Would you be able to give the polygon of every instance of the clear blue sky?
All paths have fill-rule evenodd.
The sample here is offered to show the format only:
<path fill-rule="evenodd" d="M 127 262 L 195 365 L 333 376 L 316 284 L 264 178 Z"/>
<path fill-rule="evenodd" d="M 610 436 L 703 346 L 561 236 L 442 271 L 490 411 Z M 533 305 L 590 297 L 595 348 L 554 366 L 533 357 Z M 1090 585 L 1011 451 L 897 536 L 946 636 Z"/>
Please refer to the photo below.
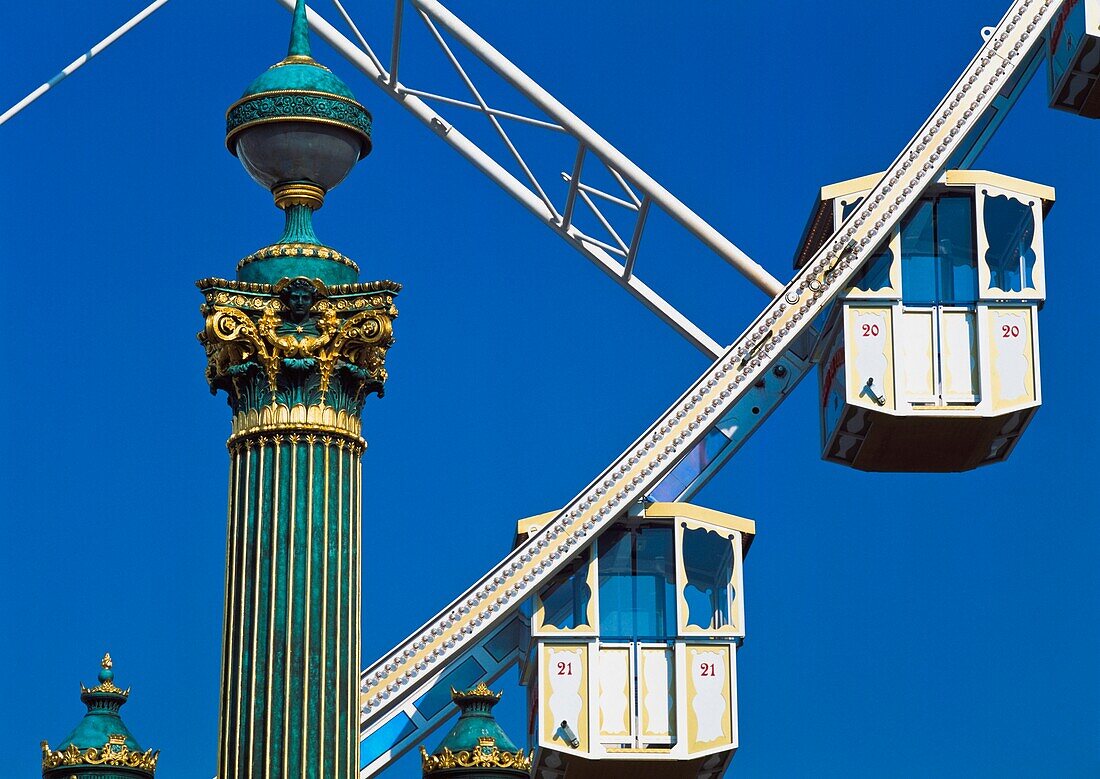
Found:
<path fill-rule="evenodd" d="M 162 748 L 161 779 L 209 779 L 215 768 L 229 410 L 206 389 L 195 278 L 232 274 L 236 260 L 279 236 L 281 215 L 223 147 L 224 109 L 285 50 L 289 16 L 273 1 L 175 2 L 0 130 L 9 308 L 0 497 L 5 535 L 0 564 L 7 587 L 0 657 L 12 701 L 0 715 L 10 776 L 37 776 L 40 739 L 59 740 L 82 714 L 77 682 L 90 682 L 105 649 L 115 656 L 118 681 L 135 689 L 125 713 L 140 742 Z M 748 640 L 738 656 L 742 747 L 732 765 L 737 776 L 1096 776 L 1100 770 L 1100 512 L 1096 495 L 1096 419 L 1097 159 L 1100 124 L 1048 110 L 1044 77 L 1037 78 L 978 166 L 1056 186 L 1059 199 L 1046 223 L 1049 301 L 1041 317 L 1044 405 L 1009 463 L 962 475 L 869 475 L 819 461 L 814 379 L 803 385 L 696 502 L 757 520 L 759 534 L 746 565 Z M 365 418 L 364 660 L 380 656 L 504 554 L 517 518 L 562 506 L 707 367 L 701 356 L 496 189 L 330 50 L 316 46 L 376 116 L 375 151 L 330 198 L 316 220 L 320 237 L 359 261 L 364 276 L 404 282 L 386 398 L 369 401 Z M 981 26 L 997 22 L 1007 0 L 839 0 L 810 3 L 455 0 L 455 10 L 586 120 L 783 280 L 817 186 L 879 170 L 895 156 L 977 48 Z M 143 2 L 40 2 L 8 4 L 0 102 L 12 104 L 136 11 Z M 731 269 L 673 239 L 658 222 L 637 271 L 726 341 L 733 338 L 766 301 Z M 410 42 L 409 80 L 432 91 L 461 92 L 424 45 Z M 393 3 L 347 0 L 372 41 L 388 42 Z M 567 169 L 573 151 L 516 134 L 541 171 Z M 513 735 L 522 736 L 520 688 L 509 675 L 503 719 Z M 417 777 L 418 761 L 406 758 L 390 775 Z"/>

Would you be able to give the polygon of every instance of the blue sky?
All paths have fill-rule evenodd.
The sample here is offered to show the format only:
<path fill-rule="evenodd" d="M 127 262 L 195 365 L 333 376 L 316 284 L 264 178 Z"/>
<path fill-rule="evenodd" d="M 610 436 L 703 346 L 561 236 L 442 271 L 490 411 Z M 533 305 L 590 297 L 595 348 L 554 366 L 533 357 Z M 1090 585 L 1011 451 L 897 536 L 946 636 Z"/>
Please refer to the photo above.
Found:
<path fill-rule="evenodd" d="M 161 779 L 214 774 L 222 601 L 228 408 L 205 387 L 195 278 L 231 274 L 238 259 L 279 236 L 281 215 L 223 147 L 224 110 L 285 48 L 289 18 L 275 2 L 190 3 L 177 0 L 0 130 L 10 301 L 6 359 L 10 401 L 0 458 L 6 634 L 0 659 L 17 699 L 0 714 L 12 775 L 37 775 L 40 739 L 61 740 L 82 713 L 77 684 L 93 680 L 101 653 L 112 651 L 119 683 L 135 687 L 126 717 L 141 743 L 162 748 Z M 871 475 L 820 462 L 814 380 L 807 381 L 695 501 L 757 520 L 759 532 L 746 566 L 748 640 L 738 656 L 741 747 L 732 766 L 738 776 L 1095 776 L 1100 769 L 1100 501 L 1096 498 L 1095 319 L 1098 124 L 1050 110 L 1040 75 L 977 165 L 1057 187 L 1058 201 L 1046 222 L 1048 301 L 1040 319 L 1044 405 L 1008 463 L 961 475 Z M 363 277 L 403 281 L 386 398 L 369 401 L 365 415 L 364 659 L 380 656 L 506 553 L 515 519 L 562 506 L 637 435 L 706 367 L 705 359 L 505 196 L 335 54 L 318 44 L 314 53 L 345 78 L 375 116 L 375 151 L 329 199 L 315 221 L 320 238 L 359 261 Z M 454 1 L 454 10 L 596 129 L 782 280 L 819 185 L 879 170 L 893 158 L 978 47 L 980 27 L 998 21 L 1006 1 L 687 3 Z M 7 65 L 0 74 L 0 101 L 9 106 L 135 12 L 141 4 L 43 2 L 7 7 Z M 766 300 L 718 259 L 696 250 L 657 222 L 637 272 L 722 339 L 732 341 Z M 417 29 L 402 76 L 434 91 L 461 92 Z M 389 40 L 392 3 L 347 0 L 370 41 Z M 540 171 L 568 168 L 573 151 L 516 133 Z M 520 689 L 509 675 L 501 717 L 513 736 L 523 733 Z M 418 761 L 406 758 L 390 775 L 418 776 Z"/>

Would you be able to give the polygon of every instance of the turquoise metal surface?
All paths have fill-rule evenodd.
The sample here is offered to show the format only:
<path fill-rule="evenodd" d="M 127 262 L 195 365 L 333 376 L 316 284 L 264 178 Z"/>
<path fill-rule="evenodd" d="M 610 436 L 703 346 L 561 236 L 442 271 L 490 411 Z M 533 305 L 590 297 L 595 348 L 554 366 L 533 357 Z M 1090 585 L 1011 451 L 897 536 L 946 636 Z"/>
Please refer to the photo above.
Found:
<path fill-rule="evenodd" d="M 153 779 L 157 755 L 151 752 L 146 755 L 120 716 L 120 709 L 128 701 L 129 691 L 116 687 L 108 655 L 98 676 L 98 684 L 90 689 L 81 686 L 81 699 L 87 708 L 86 714 L 69 735 L 51 749 L 43 742 L 43 779 Z"/>
<path fill-rule="evenodd" d="M 340 125 L 357 131 L 362 135 L 362 148 L 360 158 L 365 157 L 371 150 L 370 136 L 372 129 L 371 115 L 360 104 L 332 97 L 328 94 L 312 94 L 302 91 L 306 89 L 315 89 L 319 92 L 327 91 L 316 87 L 297 87 L 285 86 L 278 89 L 294 90 L 290 93 L 280 94 L 267 90 L 250 99 L 238 103 L 232 107 L 227 115 L 226 126 L 227 138 L 231 139 L 239 129 L 262 122 L 295 120 L 327 122 Z M 313 71 L 322 72 L 319 67 L 308 65 L 284 65 L 272 69 L 279 71 Z M 230 151 L 236 151 L 230 142 Z"/>
<path fill-rule="evenodd" d="M 332 438 L 293 435 L 254 439 L 233 450 L 230 468 L 235 482 L 230 501 L 229 613 L 226 621 L 222 713 L 223 726 L 220 777 L 254 776 L 259 762 L 269 767 L 267 775 L 345 779 L 356 774 L 359 760 L 354 746 L 358 712 L 357 699 L 360 554 L 359 520 L 360 482 L 359 452 Z"/>
<path fill-rule="evenodd" d="M 521 762 L 525 757 L 507 735 L 491 713 L 493 708 L 499 701 L 502 694 L 491 692 L 484 684 L 463 692 L 452 690 L 452 697 L 461 712 L 456 723 L 433 752 L 432 757 L 440 760 L 434 765 L 424 752 L 424 775 L 426 777 L 445 777 L 457 779 L 525 779 L 530 776 L 529 763 Z"/>
<path fill-rule="evenodd" d="M 327 68 L 312 59 L 305 1 L 299 0 L 295 9 L 287 58 L 271 67 L 252 82 L 238 102 L 229 109 L 226 122 L 227 144 L 231 153 L 237 154 L 232 139 L 243 127 L 262 122 L 296 120 L 327 122 L 353 129 L 361 135 L 361 159 L 371 151 L 371 115 L 356 99 L 348 86 Z"/>
<path fill-rule="evenodd" d="M 304 205 L 290 205 L 285 210 L 286 221 L 283 234 L 275 244 L 283 246 L 281 255 L 247 263 L 240 268 L 238 275 L 240 281 L 274 285 L 286 277 L 304 276 L 308 278 L 319 278 L 327 285 L 355 283 L 358 275 L 355 268 L 345 263 L 334 262 L 321 256 L 323 250 L 330 256 L 340 254 L 335 249 L 320 242 L 313 229 L 313 209 Z"/>
<path fill-rule="evenodd" d="M 361 412 L 367 395 L 382 394 L 394 296 L 401 288 L 391 282 L 358 283 L 358 266 L 317 238 L 311 219 L 325 197 L 370 150 L 371 118 L 345 84 L 311 57 L 304 0 L 296 2 L 288 57 L 258 77 L 227 113 L 226 144 L 253 179 L 271 191 L 287 218 L 281 238 L 240 261 L 236 281 L 209 279 L 199 283 L 205 297 L 206 328 L 200 336 L 208 355 L 207 377 L 212 391 L 225 390 L 234 415 L 234 433 L 229 442 L 231 474 L 218 776 L 224 779 L 258 776 L 315 779 L 351 779 L 358 774 L 361 529 Z"/>
<path fill-rule="evenodd" d="M 288 249 L 286 255 L 252 262 L 242 268 L 237 275 L 240 281 L 274 285 L 284 278 L 300 276 L 319 279 L 328 285 L 353 284 L 358 279 L 355 268 L 329 260 L 321 259 L 315 255 L 318 249 L 329 248 L 321 244 L 314 245 L 294 245 Z M 314 256 L 307 256 L 306 251 L 314 251 Z"/>
<path fill-rule="evenodd" d="M 326 284 L 351 284 L 357 280 L 358 269 L 353 263 L 337 259 L 338 253 L 320 242 L 312 227 L 312 212 L 321 207 L 326 193 L 341 182 L 358 160 L 370 153 L 372 119 L 342 80 L 311 57 L 305 2 L 299 0 L 294 12 L 288 56 L 259 76 L 226 112 L 226 145 L 258 183 L 274 192 L 276 203 L 287 212 L 284 233 L 275 244 L 287 247 L 274 252 L 270 246 L 243 260 L 238 269 L 238 280 L 275 285 L 283 277 L 305 276 L 319 279 Z M 285 196 L 287 186 L 300 186 L 296 196 Z"/>
<path fill-rule="evenodd" d="M 99 691 L 94 689 L 82 692 L 81 699 L 87 706 L 87 713 L 70 734 L 56 746 L 58 750 L 63 751 L 73 745 L 79 749 L 100 748 L 107 743 L 109 736 L 115 734 L 124 736 L 124 744 L 132 750 L 142 750 L 120 717 L 120 709 L 127 701 L 128 695 L 120 691 L 116 693 Z M 99 674 L 98 679 L 101 686 L 109 682 L 113 683 L 113 671 L 104 668 Z"/>

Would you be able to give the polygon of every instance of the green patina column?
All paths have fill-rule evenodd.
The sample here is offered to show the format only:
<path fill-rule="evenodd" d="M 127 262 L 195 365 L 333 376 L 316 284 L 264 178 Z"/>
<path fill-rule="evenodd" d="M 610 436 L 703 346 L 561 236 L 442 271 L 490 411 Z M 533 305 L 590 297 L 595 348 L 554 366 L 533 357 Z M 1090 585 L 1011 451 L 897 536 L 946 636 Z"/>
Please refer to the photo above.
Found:
<path fill-rule="evenodd" d="M 199 281 L 206 327 L 199 335 L 208 356 L 207 376 L 212 391 L 225 390 L 232 411 L 226 583 L 218 778 L 350 779 L 358 774 L 360 634 L 361 456 L 365 448 L 360 417 L 366 396 L 382 393 L 399 285 L 388 281 L 359 282 L 356 263 L 316 239 L 311 220 L 327 194 L 370 149 L 370 116 L 338 78 L 311 58 L 304 2 L 298 0 L 288 56 L 260 76 L 227 112 L 227 145 L 257 182 L 270 189 L 287 218 L 283 237 L 239 261 L 235 280 L 212 278 Z"/>

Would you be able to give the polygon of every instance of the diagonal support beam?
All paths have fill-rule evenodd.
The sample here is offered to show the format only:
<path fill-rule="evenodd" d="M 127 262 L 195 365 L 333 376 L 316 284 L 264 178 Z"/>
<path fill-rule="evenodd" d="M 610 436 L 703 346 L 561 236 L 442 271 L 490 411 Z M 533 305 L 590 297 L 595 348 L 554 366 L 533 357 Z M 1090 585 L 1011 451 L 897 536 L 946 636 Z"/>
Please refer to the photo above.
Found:
<path fill-rule="evenodd" d="M 636 165 L 451 12 L 436 0 L 409 0 L 415 7 L 426 14 L 550 117 L 588 145 L 590 151 L 600 158 L 628 193 L 637 199 L 625 180 L 630 181 L 694 236 L 768 295 L 773 296 L 782 289 L 782 284 L 746 254 Z"/>
<path fill-rule="evenodd" d="M 500 123 L 490 110 L 488 105 L 430 18 L 424 11 L 418 9 L 420 16 L 457 73 L 467 87 L 485 115 L 540 198 L 552 214 L 556 221 L 560 221 L 560 216 L 540 184 Z"/>

